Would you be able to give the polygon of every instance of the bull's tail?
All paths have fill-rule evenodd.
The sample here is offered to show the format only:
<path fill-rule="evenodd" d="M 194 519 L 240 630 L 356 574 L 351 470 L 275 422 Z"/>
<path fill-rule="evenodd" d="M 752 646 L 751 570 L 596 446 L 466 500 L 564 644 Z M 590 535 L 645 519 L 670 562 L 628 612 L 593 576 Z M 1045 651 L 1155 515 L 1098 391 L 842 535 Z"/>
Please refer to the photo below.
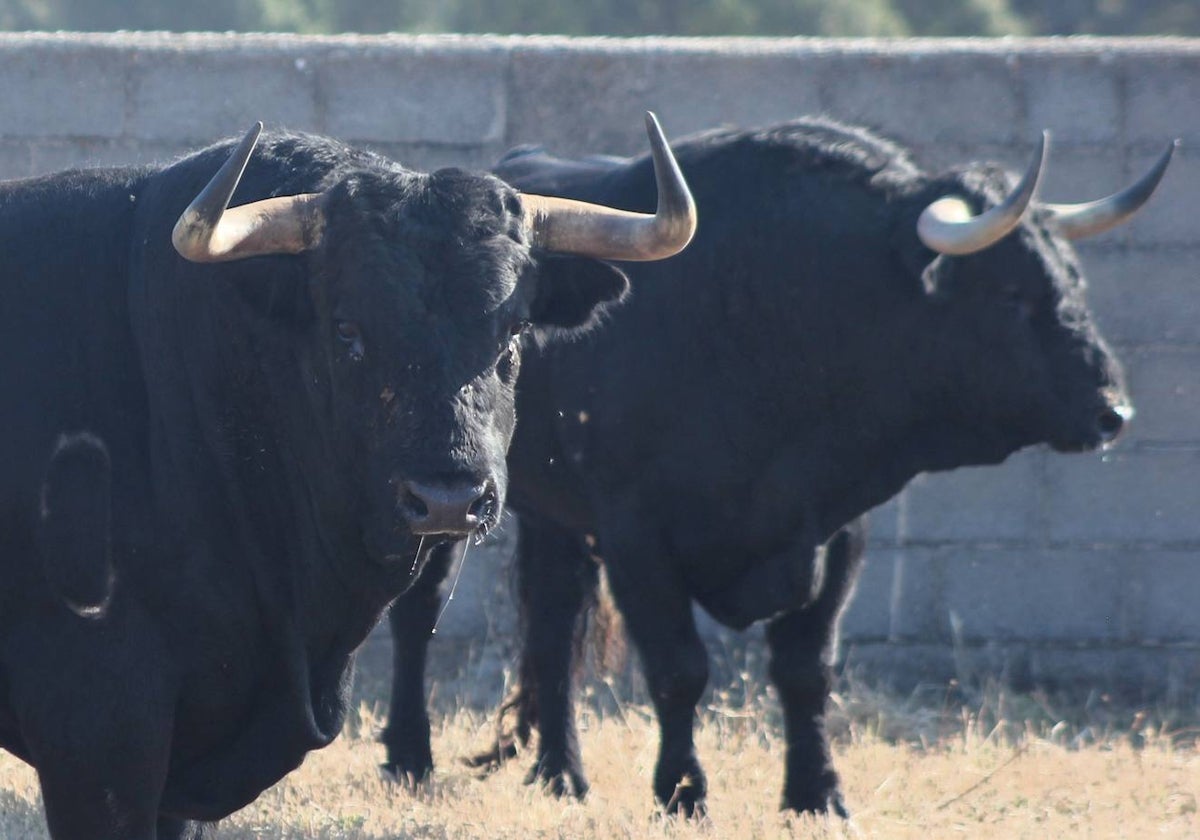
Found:
<path fill-rule="evenodd" d="M 83 617 L 94 618 L 103 615 L 111 598 L 115 577 L 111 560 L 111 466 L 108 451 L 102 440 L 87 431 L 60 435 L 47 467 L 41 492 L 37 539 L 45 575 L 54 592 L 74 611 Z"/>

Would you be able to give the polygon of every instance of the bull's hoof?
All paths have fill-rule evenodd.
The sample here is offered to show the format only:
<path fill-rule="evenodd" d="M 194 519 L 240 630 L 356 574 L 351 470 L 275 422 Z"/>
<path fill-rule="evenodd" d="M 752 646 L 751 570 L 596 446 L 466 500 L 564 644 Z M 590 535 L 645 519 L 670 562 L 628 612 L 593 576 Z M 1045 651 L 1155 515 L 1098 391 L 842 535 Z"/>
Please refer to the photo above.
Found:
<path fill-rule="evenodd" d="M 380 765 L 380 772 L 383 778 L 391 782 L 398 784 L 412 793 L 429 780 L 433 770 L 432 761 L 425 763 L 418 762 L 411 764 L 389 761 Z"/>
<path fill-rule="evenodd" d="M 801 813 L 826 814 L 848 820 L 850 816 L 839 790 L 835 789 L 819 793 L 813 793 L 807 796 L 795 795 L 786 796 L 780 810 L 789 810 Z"/>
<path fill-rule="evenodd" d="M 556 768 L 548 766 L 544 761 L 539 761 L 527 774 L 524 781 L 528 785 L 537 784 L 553 796 L 560 798 L 568 797 L 580 800 L 585 799 L 590 787 L 581 770 L 572 768 Z"/>
<path fill-rule="evenodd" d="M 467 767 L 481 770 L 486 775 L 497 771 L 509 760 L 517 756 L 519 748 L 515 739 L 498 739 L 489 750 L 470 756 L 464 757 L 460 760 Z"/>
<path fill-rule="evenodd" d="M 678 815 L 691 819 L 702 819 L 707 815 L 706 794 L 706 786 L 703 781 L 697 782 L 692 776 L 685 776 L 675 787 L 670 797 L 666 799 L 664 806 L 666 813 L 673 815 Z"/>

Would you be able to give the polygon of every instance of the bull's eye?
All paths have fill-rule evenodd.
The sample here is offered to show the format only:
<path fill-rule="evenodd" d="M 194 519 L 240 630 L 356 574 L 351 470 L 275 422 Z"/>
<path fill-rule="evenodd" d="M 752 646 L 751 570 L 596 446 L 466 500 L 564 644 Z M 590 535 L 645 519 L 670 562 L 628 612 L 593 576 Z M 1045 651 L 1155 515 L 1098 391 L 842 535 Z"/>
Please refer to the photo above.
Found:
<path fill-rule="evenodd" d="M 364 352 L 363 342 L 361 332 L 357 324 L 351 321 L 340 320 L 335 323 L 335 329 L 338 339 L 347 346 L 350 357 L 356 361 L 361 360 Z"/>
<path fill-rule="evenodd" d="M 515 323 L 510 327 L 508 340 L 501 348 L 501 355 L 511 356 L 516 353 L 520 348 L 521 338 L 530 328 L 530 322 L 522 320 Z"/>

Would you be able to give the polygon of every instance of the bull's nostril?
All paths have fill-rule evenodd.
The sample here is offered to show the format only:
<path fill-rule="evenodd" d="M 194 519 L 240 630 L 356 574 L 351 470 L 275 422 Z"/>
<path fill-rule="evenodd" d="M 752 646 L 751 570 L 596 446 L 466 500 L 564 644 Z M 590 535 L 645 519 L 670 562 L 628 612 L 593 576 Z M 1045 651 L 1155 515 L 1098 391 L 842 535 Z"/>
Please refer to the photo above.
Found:
<path fill-rule="evenodd" d="M 427 505 L 417 494 L 407 489 L 403 491 L 403 497 L 401 503 L 405 513 L 412 519 L 417 520 L 425 518 L 429 515 L 429 510 Z"/>
<path fill-rule="evenodd" d="M 489 515 L 497 501 L 491 484 L 478 484 L 469 481 L 447 483 L 439 482 L 426 484 L 408 480 L 397 499 L 397 510 L 407 521 L 413 534 L 447 534 L 466 535 L 476 530 L 484 521 L 481 517 Z"/>
<path fill-rule="evenodd" d="M 468 513 L 469 516 L 481 522 L 489 520 L 494 513 L 497 503 L 497 497 L 494 487 L 489 484 L 487 488 L 475 501 L 470 507 Z"/>
<path fill-rule="evenodd" d="M 1098 429 L 1106 441 L 1110 441 L 1116 438 L 1122 430 L 1125 420 L 1125 414 L 1119 409 L 1110 407 L 1103 410 L 1100 414 L 1097 420 Z"/>

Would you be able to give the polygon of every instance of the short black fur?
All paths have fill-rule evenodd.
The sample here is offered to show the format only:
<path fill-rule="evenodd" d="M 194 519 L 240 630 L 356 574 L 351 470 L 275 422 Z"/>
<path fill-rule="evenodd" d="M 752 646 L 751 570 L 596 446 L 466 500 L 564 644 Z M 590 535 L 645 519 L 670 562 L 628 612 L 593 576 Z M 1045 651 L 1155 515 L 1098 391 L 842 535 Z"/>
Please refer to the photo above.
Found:
<path fill-rule="evenodd" d="M 788 742 L 785 808 L 846 813 L 822 725 L 837 616 L 851 591 L 863 548 L 857 519 L 923 472 L 999 462 L 1021 448 L 1044 442 L 1061 451 L 1093 450 L 1107 438 L 1100 420 L 1126 402 L 1121 370 L 1090 321 L 1076 255 L 1045 213 L 1035 208 L 1015 232 L 973 256 L 943 257 L 921 244 L 915 226 L 922 209 L 938 197 L 955 194 L 979 209 L 994 205 L 1010 190 L 1010 178 L 996 165 L 974 164 L 937 175 L 919 170 L 905 150 L 867 130 L 808 118 L 753 131 L 719 130 L 677 142 L 674 149 L 701 211 L 698 232 L 688 251 L 662 263 L 625 266 L 634 286 L 627 302 L 584 339 L 527 353 L 518 389 L 518 426 L 509 458 L 511 503 L 520 516 L 518 564 L 525 621 L 518 734 L 536 723 L 541 736 L 532 776 L 558 791 L 586 792 L 570 702 L 571 631 L 587 596 L 589 554 L 600 554 L 647 678 L 663 732 L 653 790 L 661 802 L 689 814 L 704 807 L 705 781 L 690 735 L 695 706 L 708 676 L 705 653 L 691 616 L 693 600 L 731 628 L 767 621 L 772 675 L 784 708 Z M 563 160 L 523 148 L 502 159 L 495 171 L 522 190 L 596 201 L 646 211 L 654 204 L 654 182 L 647 158 Z M 390 748 L 411 723 L 395 709 L 384 737 L 394 764 L 409 760 Z M 411 696 L 419 675 L 398 659 L 397 676 Z M 429 768 L 403 766 L 411 776 Z"/>

